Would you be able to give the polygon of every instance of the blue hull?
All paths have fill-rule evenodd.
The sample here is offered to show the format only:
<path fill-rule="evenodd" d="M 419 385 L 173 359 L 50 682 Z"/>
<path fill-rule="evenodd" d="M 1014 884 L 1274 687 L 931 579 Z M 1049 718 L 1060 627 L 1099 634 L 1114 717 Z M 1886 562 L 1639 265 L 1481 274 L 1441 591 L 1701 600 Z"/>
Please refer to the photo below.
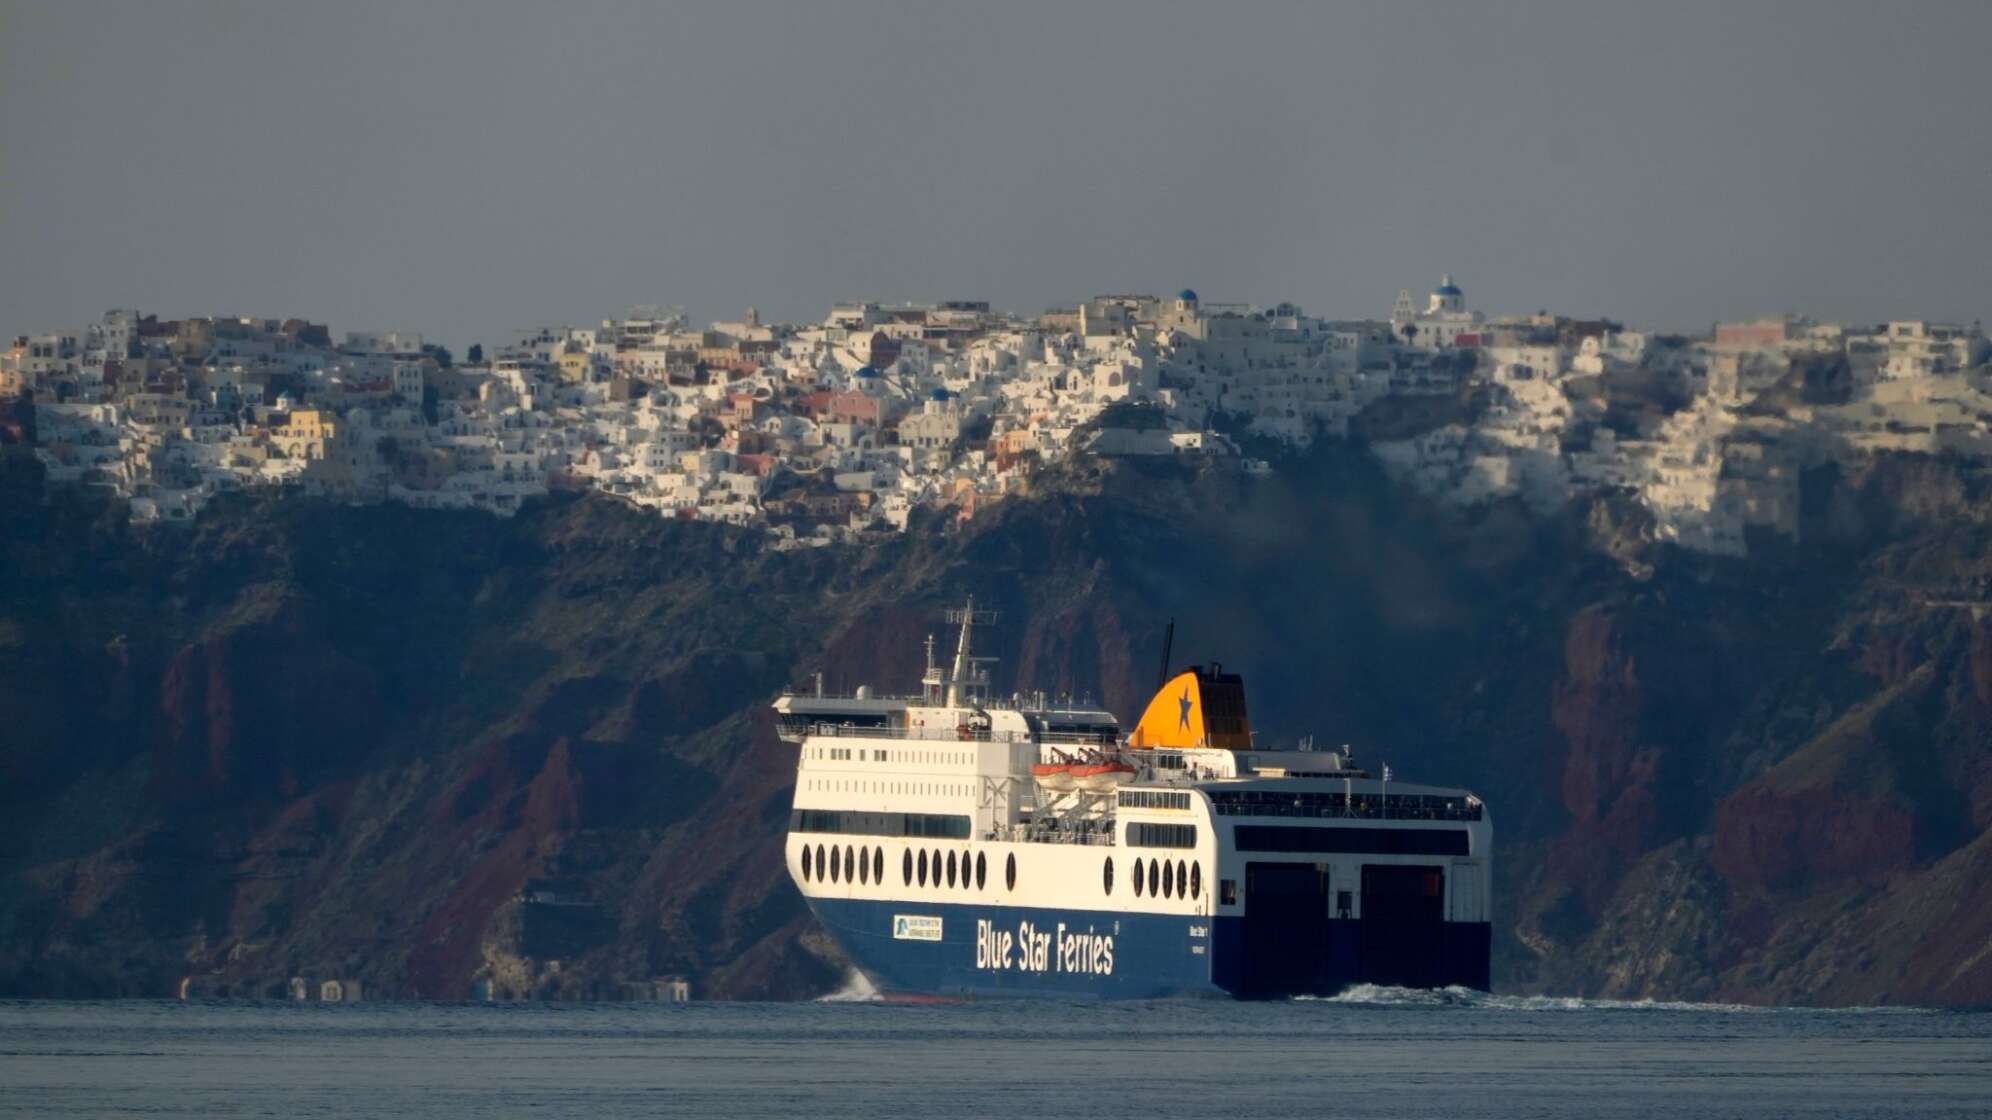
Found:
<path fill-rule="evenodd" d="M 1315 928 L 1304 944 L 1288 944 L 1272 955 L 1263 940 L 1255 943 L 1243 917 L 1216 918 L 927 902 L 810 899 L 813 912 L 860 969 L 886 994 L 964 997 L 1157 998 L 1192 996 L 1278 997 L 1299 994 L 1332 994 L 1360 982 L 1487 988 L 1490 928 L 1484 923 L 1446 923 L 1437 945 L 1408 972 L 1400 960 L 1380 958 L 1376 947 L 1398 944 L 1392 930 L 1355 921 L 1327 921 Z"/>

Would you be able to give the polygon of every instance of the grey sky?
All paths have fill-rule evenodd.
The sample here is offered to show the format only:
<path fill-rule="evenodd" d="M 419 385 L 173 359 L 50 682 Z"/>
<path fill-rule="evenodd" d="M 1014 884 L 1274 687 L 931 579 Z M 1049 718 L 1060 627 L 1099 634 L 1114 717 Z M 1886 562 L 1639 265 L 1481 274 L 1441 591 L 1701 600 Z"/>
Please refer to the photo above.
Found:
<path fill-rule="evenodd" d="M 734 315 L 750 303 L 779 318 L 817 317 L 836 298 L 983 298 L 1025 312 L 1097 291 L 1197 289 L 1208 299 L 1299 302 L 1317 314 L 1383 316 L 1398 287 L 1422 288 L 1452 270 L 1477 308 L 1610 315 L 1668 328 L 1699 328 L 1718 317 L 1788 309 L 1862 322 L 1907 314 L 1967 321 L 1989 310 L 1992 4 L 1439 5 L 1055 4 L 560 4 L 0 3 L 0 327 L 9 333 L 79 323 L 114 305 L 177 314 L 309 315 L 343 329 L 410 327 L 459 346 L 536 322 L 588 322 L 638 303 L 682 303 L 697 319 Z"/>

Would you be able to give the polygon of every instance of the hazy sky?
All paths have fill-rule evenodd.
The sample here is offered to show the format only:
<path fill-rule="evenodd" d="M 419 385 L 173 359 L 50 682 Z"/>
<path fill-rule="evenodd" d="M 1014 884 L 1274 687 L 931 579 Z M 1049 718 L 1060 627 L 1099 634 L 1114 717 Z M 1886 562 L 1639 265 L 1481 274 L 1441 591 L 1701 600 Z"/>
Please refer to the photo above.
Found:
<path fill-rule="evenodd" d="M 1673 329 L 1786 308 L 1855 321 L 1914 315 L 1966 321 L 1992 310 L 1991 3 L 1295 5 L 1124 3 L 837 4 L 214 3 L 0 3 L 0 325 L 8 333 L 80 323 L 115 305 L 182 314 L 306 315 L 343 329 L 412 327 L 459 347 L 537 322 L 592 322 L 636 303 L 683 304 L 696 318 L 731 317 L 751 303 L 776 318 L 816 318 L 836 299 L 982 298 L 1021 312 L 1103 291 L 1198 289 L 1207 300 L 1296 301 L 1317 314 L 1384 316 L 1398 288 L 1424 289 L 1451 270 L 1476 308 L 1609 315 Z"/>

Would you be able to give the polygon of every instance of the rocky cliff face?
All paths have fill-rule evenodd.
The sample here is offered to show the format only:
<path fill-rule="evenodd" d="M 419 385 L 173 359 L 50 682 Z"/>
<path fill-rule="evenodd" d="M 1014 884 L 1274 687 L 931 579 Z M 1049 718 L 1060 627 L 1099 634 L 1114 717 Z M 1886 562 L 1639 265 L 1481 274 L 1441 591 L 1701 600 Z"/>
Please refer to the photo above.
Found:
<path fill-rule="evenodd" d="M 1920 459 L 1815 480 L 1803 542 L 1725 561 L 1652 549 L 1609 501 L 1550 522 L 1505 505 L 1465 515 L 1430 508 L 1390 487 L 1362 460 L 1325 451 L 1260 480 L 1166 464 L 1081 467 L 955 531 L 927 530 L 863 549 L 775 554 L 750 534 L 652 518 L 601 500 L 552 500 L 510 520 L 287 500 L 225 502 L 189 531 L 139 534 L 75 494 L 42 495 L 10 460 L 0 550 L 0 940 L 0 993 L 159 996 L 188 976 L 195 991 L 272 996 L 293 976 L 359 978 L 379 996 L 627 998 L 684 975 L 701 997 L 790 998 L 825 991 L 842 973 L 779 865 L 794 753 L 775 738 L 764 705 L 779 686 L 822 670 L 833 685 L 909 686 L 937 609 L 967 592 L 1004 613 L 990 648 L 1017 686 L 1093 694 L 1127 717 L 1147 699 L 1162 621 L 1178 618 L 1178 660 L 1221 661 L 1245 674 L 1262 735 L 1344 743 L 1408 776 L 1466 783 L 1487 796 L 1499 830 L 1497 985 L 1608 995 L 1829 1002 L 1992 1002 L 1992 623 L 1974 604 L 1992 595 L 1991 503 L 1980 480 Z"/>

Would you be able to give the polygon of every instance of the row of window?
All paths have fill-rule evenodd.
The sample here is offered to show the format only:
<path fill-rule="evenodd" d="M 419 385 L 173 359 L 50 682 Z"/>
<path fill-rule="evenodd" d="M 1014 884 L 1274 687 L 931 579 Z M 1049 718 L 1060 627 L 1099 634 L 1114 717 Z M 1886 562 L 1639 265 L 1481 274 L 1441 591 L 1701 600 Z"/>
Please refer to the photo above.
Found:
<path fill-rule="evenodd" d="M 1192 848 L 1196 847 L 1197 829 L 1195 825 L 1185 824 L 1161 824 L 1142 822 L 1130 822 L 1127 831 L 1127 842 L 1132 847 Z"/>
<path fill-rule="evenodd" d="M 1172 861 L 1150 858 L 1145 861 L 1138 859 L 1132 861 L 1133 890 L 1138 898 L 1146 894 L 1161 898 L 1185 897 L 1191 899 L 1200 899 L 1202 883 L 1201 865 L 1180 860 Z M 1115 881 L 1115 863 L 1111 856 L 1103 861 L 1103 891 L 1108 895 L 1112 894 Z"/>
<path fill-rule="evenodd" d="M 1344 854 L 1412 855 L 1469 855 L 1469 838 L 1466 829 L 1410 829 L 1240 825 L 1235 830 L 1235 847 L 1240 852 L 1298 852 Z"/>
<path fill-rule="evenodd" d="M 871 813 L 841 810 L 797 809 L 792 812 L 790 831 L 802 832 L 903 837 L 926 837 L 956 839 L 968 839 L 972 822 L 967 814 Z"/>
<path fill-rule="evenodd" d="M 902 885 L 941 886 L 980 889 L 985 887 L 988 873 L 986 853 L 944 852 L 937 849 L 905 850 L 902 860 Z M 884 882 L 884 850 L 876 845 L 868 850 L 848 844 L 842 850 L 819 843 L 813 846 L 804 845 L 801 851 L 801 870 L 804 881 L 826 880 L 832 883 L 845 882 L 867 885 Z M 1017 876 L 1015 855 L 1006 856 L 1005 883 L 1007 889 L 1015 890 Z"/>
<path fill-rule="evenodd" d="M 815 747 L 809 749 L 808 757 L 826 761 L 886 762 L 931 765 L 965 766 L 974 763 L 975 756 L 970 750 L 891 750 L 884 748 Z"/>
<path fill-rule="evenodd" d="M 1481 820 L 1484 810 L 1480 803 L 1462 796 L 1398 794 L 1385 796 L 1336 793 L 1291 793 L 1273 790 L 1244 790 L 1240 791 L 1211 791 L 1209 795 L 1216 813 L 1227 815 L 1319 817 L 1358 817 L 1421 820 Z"/>
<path fill-rule="evenodd" d="M 808 778 L 803 781 L 802 788 L 813 791 L 834 792 L 866 792 L 902 795 L 952 796 L 970 796 L 974 786 L 962 784 L 927 782 L 887 782 L 852 779 Z"/>
<path fill-rule="evenodd" d="M 1118 807 L 1149 809 L 1175 809 L 1186 810 L 1190 808 L 1191 795 L 1187 792 L 1149 790 L 1120 790 L 1117 796 Z"/>

